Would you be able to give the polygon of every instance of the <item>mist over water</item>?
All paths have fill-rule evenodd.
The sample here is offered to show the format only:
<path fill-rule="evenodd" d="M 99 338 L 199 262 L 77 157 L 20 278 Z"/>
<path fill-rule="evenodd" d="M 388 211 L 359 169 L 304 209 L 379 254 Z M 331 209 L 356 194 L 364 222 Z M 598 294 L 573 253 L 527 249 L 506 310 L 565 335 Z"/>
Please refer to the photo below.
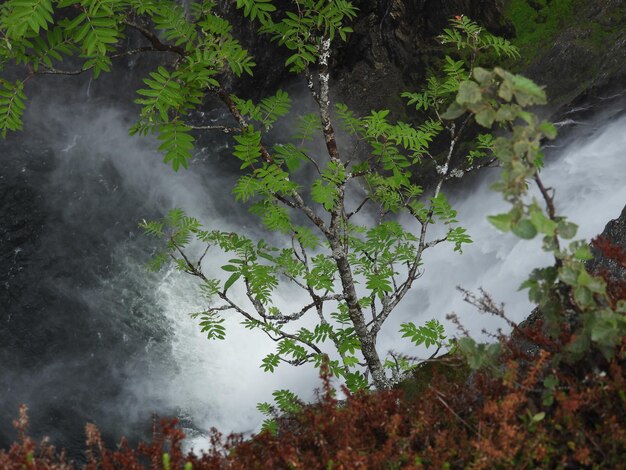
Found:
<path fill-rule="evenodd" d="M 110 440 L 125 434 L 139 438 L 149 433 L 151 413 L 180 416 L 192 437 L 213 425 L 224 431 L 254 431 L 262 420 L 254 405 L 270 399 L 273 389 L 288 388 L 309 399 L 318 382 L 315 370 L 282 366 L 275 375 L 261 372 L 260 360 L 275 347 L 263 334 L 242 329 L 237 318 L 227 320 L 227 340 L 209 343 L 188 314 L 205 308 L 196 291 L 196 281 L 171 269 L 151 275 L 144 267 L 156 245 L 136 228 L 140 220 L 161 217 L 168 209 L 179 206 L 213 228 L 257 234 L 258 228 L 245 209 L 236 205 L 229 193 L 236 174 L 228 163 L 228 140 L 219 134 L 201 144 L 189 170 L 175 173 L 161 162 L 155 138 L 128 137 L 127 130 L 135 114 L 124 96 L 102 98 L 98 90 L 116 87 L 115 80 L 96 87 L 87 79 L 68 88 L 51 85 L 30 96 L 25 129 L 0 144 L 0 221 L 0 437 L 3 448 L 15 438 L 9 427 L 22 401 L 30 407 L 36 435 L 50 435 L 55 443 L 76 451 L 84 442 L 83 427 L 87 421 L 98 424 Z M 495 319 L 479 316 L 461 300 L 456 285 L 472 290 L 482 286 L 505 304 L 511 319 L 521 320 L 531 311 L 525 295 L 515 290 L 532 268 L 549 263 L 536 241 L 527 242 L 499 233 L 486 222 L 485 216 L 507 210 L 499 195 L 486 188 L 496 172 L 476 180 L 474 189 L 455 189 L 449 195 L 474 241 L 461 256 L 442 246 L 427 254 L 424 274 L 381 334 L 380 348 L 415 354 L 396 334 L 401 321 L 423 322 L 455 311 L 469 330 L 478 335 L 483 327 L 493 331 L 500 325 Z M 569 140 L 549 153 L 543 181 L 556 188 L 557 208 L 582 226 L 579 235 L 588 238 L 600 232 L 607 221 L 617 216 L 626 202 L 625 169 L 626 117 L 618 112 L 581 125 Z M 297 292 L 280 291 L 281 305 L 297 305 L 301 301 Z M 204 265 L 209 272 L 219 272 L 220 257 L 211 257 Z"/>
<path fill-rule="evenodd" d="M 517 291 L 519 286 L 534 268 L 552 265 L 551 258 L 541 250 L 541 236 L 529 241 L 520 239 L 510 233 L 502 234 L 487 221 L 486 216 L 509 211 L 511 207 L 503 201 L 500 194 L 489 189 L 490 184 L 499 178 L 497 169 L 476 179 L 473 190 L 451 190 L 449 198 L 458 212 L 460 224 L 467 229 L 474 243 L 465 247 L 462 255 L 453 254 L 451 249 L 441 246 L 426 253 L 424 259 L 425 273 L 405 300 L 400 313 L 386 329 L 385 344 L 397 349 L 392 336 L 400 322 L 416 318 L 420 321 L 436 318 L 448 325 L 448 331 L 455 332 L 455 327 L 445 320 L 446 315 L 454 312 L 474 337 L 481 338 L 483 329 L 495 334 L 498 328 L 508 329 L 502 320 L 480 314 L 470 305 L 463 301 L 461 293 L 454 290 L 457 285 L 476 294 L 481 287 L 497 301 L 505 304 L 505 312 L 512 321 L 519 322 L 528 316 L 532 308 L 527 299 L 527 291 Z M 555 189 L 555 203 L 558 214 L 564 215 L 580 226 L 575 239 L 591 239 L 602 231 L 608 221 L 619 216 L 626 203 L 626 118 L 622 101 L 589 122 L 582 123 L 565 138 L 546 150 L 545 167 L 542 171 L 542 179 L 545 185 Z M 538 191 L 532 186 L 532 194 L 543 207 L 543 201 Z"/>
<path fill-rule="evenodd" d="M 207 308 L 197 294 L 197 282 L 171 269 L 151 275 L 145 267 L 157 244 L 136 227 L 141 220 L 162 217 L 170 208 L 181 207 L 215 229 L 256 231 L 246 209 L 235 205 L 230 193 L 235 176 L 224 161 L 230 154 L 226 138 L 219 134 L 201 144 L 189 170 L 176 173 L 162 163 L 156 139 L 127 136 L 134 111 L 114 100 L 98 98 L 89 79 L 68 89 L 50 87 L 31 95 L 24 132 L 0 143 L 4 159 L 0 179 L 2 202 L 2 268 L 8 272 L 0 278 L 0 338 L 0 446 L 5 447 L 15 438 L 9 426 L 21 402 L 28 404 L 36 436 L 49 435 L 55 443 L 77 453 L 84 440 L 84 423 L 96 422 L 110 440 L 125 435 L 140 437 L 149 434 L 152 413 L 182 417 L 189 434 L 215 426 L 226 431 L 253 431 L 262 420 L 255 408 L 257 401 L 270 399 L 278 384 L 310 397 L 314 373 L 303 369 L 285 369 L 277 383 L 259 369 L 260 359 L 275 347 L 247 331 L 241 331 L 237 321 L 232 321 L 227 341 L 210 343 L 188 314 Z M 212 270 L 224 264 L 212 257 L 206 268 Z"/>

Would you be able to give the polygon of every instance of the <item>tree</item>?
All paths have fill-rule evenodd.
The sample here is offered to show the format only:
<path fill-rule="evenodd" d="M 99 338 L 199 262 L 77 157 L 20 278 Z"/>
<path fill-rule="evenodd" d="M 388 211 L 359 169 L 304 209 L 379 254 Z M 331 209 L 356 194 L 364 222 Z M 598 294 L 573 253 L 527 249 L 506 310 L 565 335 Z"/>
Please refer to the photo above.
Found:
<path fill-rule="evenodd" d="M 590 274 L 585 263 L 594 257 L 586 240 L 573 240 L 579 227 L 558 213 L 554 199 L 554 191 L 544 183 L 540 174 L 544 159 L 542 144 L 546 139 L 554 139 L 557 133 L 554 125 L 539 118 L 526 108 L 547 103 L 545 91 L 530 80 L 497 67 L 491 70 L 476 67 L 469 79 L 460 84 L 456 100 L 447 111 L 449 118 L 469 113 L 484 127 L 498 126 L 508 133 L 493 140 L 492 147 L 501 167 L 500 178 L 493 186 L 512 207 L 509 212 L 488 217 L 489 221 L 502 232 L 511 232 L 521 239 L 531 239 L 542 235 L 542 249 L 551 254 L 554 262 L 552 266 L 534 269 L 519 289 L 528 289 L 530 300 L 538 306 L 551 342 L 540 346 L 553 356 L 550 366 L 557 366 L 561 361 L 574 362 L 585 358 L 598 363 L 611 361 L 626 335 L 626 302 L 607 290 L 607 283 L 603 277 Z M 478 352 L 472 339 L 466 338 L 459 348 L 477 365 L 488 362 L 487 355 L 497 356 L 497 348 L 483 348 Z M 485 312 L 502 315 L 494 305 L 470 295 L 469 300 Z M 553 375 L 546 384 L 551 397 L 556 388 Z M 534 197 L 530 191 L 530 182 L 534 183 L 539 197 Z M 621 249 L 614 250 L 621 256 Z"/>
<path fill-rule="evenodd" d="M 236 200 L 249 205 L 268 228 L 290 241 L 284 246 L 273 247 L 263 240 L 255 241 L 241 234 L 205 229 L 197 219 L 173 209 L 164 220 L 142 223 L 145 232 L 165 240 L 164 250 L 153 260 L 155 269 L 172 259 L 181 270 L 199 278 L 208 303 L 207 310 L 195 314 L 210 340 L 225 338 L 224 314 L 240 315 L 246 328 L 260 330 L 277 343 L 276 352 L 263 359 L 262 368 L 271 372 L 282 362 L 293 364 L 313 363 L 320 366 L 330 350 L 329 368 L 351 388 L 389 388 L 404 378 L 414 366 L 410 359 L 390 354 L 384 358 L 376 347 L 377 337 L 387 319 L 423 273 L 423 253 L 443 243 L 451 243 L 455 251 L 472 242 L 443 193 L 444 183 L 492 163 L 493 138 L 488 134 L 478 136 L 460 165 L 453 165 L 473 113 L 477 123 L 490 128 L 495 118 L 491 109 L 465 111 L 464 104 L 476 102 L 480 93 L 470 79 L 478 73 L 479 54 L 485 50 L 515 58 L 517 51 L 508 41 L 491 35 L 466 17 L 456 17 L 439 39 L 457 50 L 463 59 L 444 58 L 441 78 L 431 77 L 422 91 L 403 95 L 416 110 L 429 116 L 421 125 L 390 121 L 388 110 L 373 111 L 365 117 L 357 117 L 344 105 L 331 103 L 330 69 L 332 49 L 351 33 L 348 23 L 358 12 L 348 0 L 294 2 L 293 9 L 280 10 L 269 0 L 238 0 L 237 7 L 258 26 L 258 32 L 292 51 L 284 66 L 303 76 L 319 112 L 299 117 L 292 141 L 272 144 L 272 125 L 290 111 L 290 97 L 281 90 L 257 103 L 231 94 L 224 86 L 226 76 L 252 74 L 255 63 L 232 34 L 231 27 L 210 1 L 192 2 L 187 10 L 172 0 L 9 0 L 0 7 L 0 62 L 4 68 L 14 64 L 26 71 L 24 79 L 0 81 L 0 129 L 3 134 L 20 129 L 25 100 L 24 85 L 36 75 L 93 73 L 94 77 L 110 70 L 113 59 L 158 50 L 171 56 L 144 79 L 145 87 L 137 91 L 141 112 L 130 133 L 157 134 L 164 160 L 175 170 L 187 168 L 196 133 L 215 130 L 232 133 L 236 143 L 233 154 L 241 163 L 242 173 L 233 191 Z M 210 94 L 218 97 L 238 123 L 235 127 L 192 124 L 188 116 Z M 404 323 L 400 332 L 417 345 L 436 346 L 436 353 L 447 344 L 442 325 L 433 319 L 422 326 Z M 273 302 L 275 289 L 283 282 L 296 286 L 307 296 L 307 301 L 290 312 L 281 311 Z M 222 268 L 225 277 L 216 280 L 204 274 L 202 262 L 208 250 L 221 250 L 233 257 Z M 317 134 L 323 138 L 326 154 L 317 156 L 304 145 Z M 126 49 L 120 40 L 132 31 L 143 37 L 144 45 Z M 417 178 L 431 165 L 436 170 L 433 184 L 425 189 Z M 200 259 L 193 259 L 188 246 L 197 240 L 207 246 Z M 292 328 L 307 315 L 316 318 L 315 328 Z M 59 68 L 70 55 L 77 55 L 78 69 Z M 447 141 L 444 152 L 436 153 L 428 148 L 434 140 Z M 350 137 L 349 147 L 338 144 L 338 131 Z M 443 227 L 440 237 L 432 237 L 429 229 L 436 224 Z M 278 397 L 290 402 L 287 391 Z M 411 219 L 400 223 L 402 213 Z"/>

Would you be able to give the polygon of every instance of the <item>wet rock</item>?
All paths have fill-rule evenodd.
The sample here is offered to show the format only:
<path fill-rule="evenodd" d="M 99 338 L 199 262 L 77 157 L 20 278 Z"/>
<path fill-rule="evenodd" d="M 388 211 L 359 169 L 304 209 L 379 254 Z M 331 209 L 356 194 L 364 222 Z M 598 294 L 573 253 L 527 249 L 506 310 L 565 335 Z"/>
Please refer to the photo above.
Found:
<path fill-rule="evenodd" d="M 570 25 L 566 25 L 553 40 L 553 44 L 546 48 L 523 70 L 524 74 L 546 87 L 549 101 L 556 112 L 569 106 L 577 106 L 577 103 L 595 101 L 614 93 L 622 92 L 626 77 L 626 0 L 583 0 L 576 3 L 575 21 Z"/>
<path fill-rule="evenodd" d="M 511 31 L 503 17 L 502 1 L 464 0 L 451 0 L 444 2 L 436 0 L 363 0 L 355 2 L 360 11 L 347 44 L 336 53 L 335 76 L 338 82 L 337 97 L 359 112 L 367 112 L 373 108 L 391 109 L 401 116 L 405 109 L 398 95 L 403 91 L 416 89 L 424 81 L 427 71 L 441 55 L 441 47 L 436 38 L 448 24 L 452 16 L 465 15 L 481 23 L 495 33 L 504 34 Z"/>
<path fill-rule="evenodd" d="M 594 259 L 590 260 L 587 265 L 587 269 L 592 272 L 607 272 L 610 279 L 617 281 L 626 281 L 626 268 L 615 260 L 606 257 L 600 249 L 592 246 L 592 251 L 594 255 Z M 608 222 L 600 236 L 620 248 L 626 251 L 626 208 L 625 206 L 619 217 Z"/>

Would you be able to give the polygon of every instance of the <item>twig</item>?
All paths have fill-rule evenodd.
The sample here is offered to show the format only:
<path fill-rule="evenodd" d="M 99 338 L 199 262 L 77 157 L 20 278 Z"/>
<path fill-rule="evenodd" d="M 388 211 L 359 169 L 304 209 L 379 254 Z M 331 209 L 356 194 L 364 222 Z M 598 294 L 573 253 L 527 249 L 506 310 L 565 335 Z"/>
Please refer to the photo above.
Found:
<path fill-rule="evenodd" d="M 475 433 L 482 439 L 483 437 L 477 429 L 472 426 L 457 413 L 450 407 L 442 397 L 441 393 L 431 385 L 429 383 L 428 388 L 435 392 L 437 398 L 444 406 L 446 408 L 464 425 L 471 431 Z"/>
<path fill-rule="evenodd" d="M 220 131 L 224 133 L 237 133 L 241 132 L 241 128 L 234 127 L 230 127 L 218 125 L 201 126 L 197 126 L 188 124 L 186 126 L 194 130 L 216 130 Z"/>

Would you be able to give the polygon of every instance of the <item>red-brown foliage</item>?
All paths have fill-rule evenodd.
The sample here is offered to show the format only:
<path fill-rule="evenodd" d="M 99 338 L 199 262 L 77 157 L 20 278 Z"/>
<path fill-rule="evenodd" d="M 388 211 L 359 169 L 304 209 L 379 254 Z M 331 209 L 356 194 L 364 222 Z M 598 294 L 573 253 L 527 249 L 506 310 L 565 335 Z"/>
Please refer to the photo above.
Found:
<path fill-rule="evenodd" d="M 515 339 L 503 340 L 503 352 L 498 372 L 469 372 L 460 357 L 448 357 L 419 369 L 416 383 L 419 393 L 407 394 L 399 390 L 374 393 L 348 394 L 345 401 L 336 401 L 327 371 L 322 374 L 323 387 L 317 404 L 305 407 L 299 414 L 280 418 L 277 435 L 266 432 L 245 440 L 238 436 L 224 437 L 213 429 L 210 438 L 211 450 L 200 455 L 182 452 L 183 434 L 174 421 L 163 420 L 151 442 L 132 449 L 123 439 L 116 450 L 107 449 L 96 426 L 87 425 L 86 469 L 182 469 L 190 465 L 194 469 L 303 469 L 490 468 L 602 468 L 615 469 L 626 468 L 626 337 L 609 362 L 599 355 L 572 363 L 550 361 L 554 343 L 544 338 L 540 320 L 517 333 L 545 348 L 532 358 Z M 38 445 L 28 437 L 26 408 L 22 407 L 15 424 L 20 439 L 7 451 L 0 451 L 0 469 L 72 469 L 76 467 L 45 441 Z M 605 276 L 612 305 L 626 298 L 626 282 L 611 278 L 607 273 L 595 273 Z M 625 253 L 605 242 L 596 243 L 606 255 L 622 263 L 626 262 Z"/>

